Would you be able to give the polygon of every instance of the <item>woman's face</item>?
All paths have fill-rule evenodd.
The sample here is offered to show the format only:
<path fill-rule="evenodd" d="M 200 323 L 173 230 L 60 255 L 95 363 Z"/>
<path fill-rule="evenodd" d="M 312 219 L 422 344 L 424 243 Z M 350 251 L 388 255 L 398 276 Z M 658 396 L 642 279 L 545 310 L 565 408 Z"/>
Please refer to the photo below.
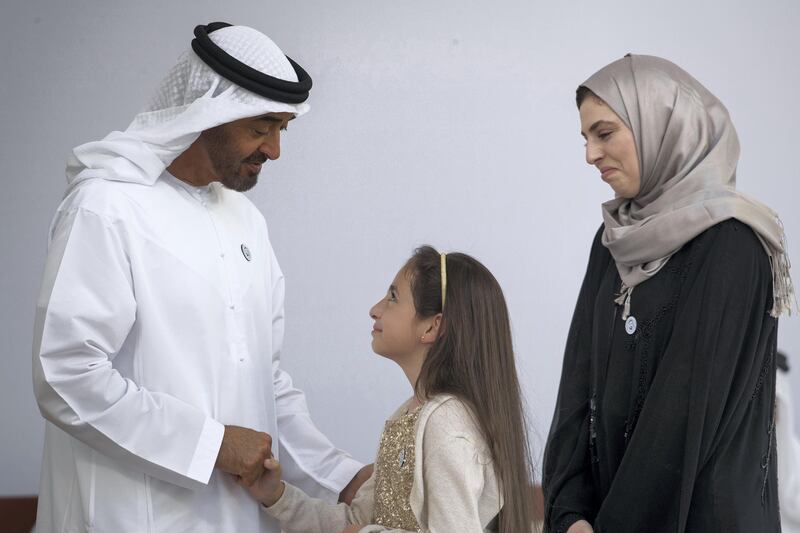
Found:
<path fill-rule="evenodd" d="M 582 102 L 579 110 L 581 123 L 581 134 L 586 140 L 586 162 L 598 168 L 601 174 L 601 179 L 611 186 L 617 197 L 633 198 L 639 193 L 641 186 L 639 163 L 633 133 L 610 107 L 597 97 L 589 95 Z"/>

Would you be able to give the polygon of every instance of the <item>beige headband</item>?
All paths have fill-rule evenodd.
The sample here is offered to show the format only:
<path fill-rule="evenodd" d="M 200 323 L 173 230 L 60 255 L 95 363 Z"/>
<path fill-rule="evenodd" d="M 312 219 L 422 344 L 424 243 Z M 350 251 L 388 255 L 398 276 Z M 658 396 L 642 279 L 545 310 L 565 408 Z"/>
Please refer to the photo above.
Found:
<path fill-rule="evenodd" d="M 447 253 L 440 253 L 441 277 L 441 290 L 442 294 L 441 298 L 442 302 L 442 312 L 445 304 L 446 294 L 447 281 L 446 266 L 446 257 Z"/>

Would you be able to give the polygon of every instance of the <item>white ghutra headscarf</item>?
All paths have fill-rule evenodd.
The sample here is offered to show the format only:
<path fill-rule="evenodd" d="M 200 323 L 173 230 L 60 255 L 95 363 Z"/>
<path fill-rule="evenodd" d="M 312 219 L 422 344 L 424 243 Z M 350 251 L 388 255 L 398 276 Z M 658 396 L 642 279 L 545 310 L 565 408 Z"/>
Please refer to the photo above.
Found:
<path fill-rule="evenodd" d="M 204 130 L 236 120 L 276 112 L 287 112 L 299 116 L 310 110 L 308 103 L 288 104 L 257 95 L 223 78 L 203 62 L 190 48 L 180 58 L 161 83 L 150 103 L 134 119 L 125 131 L 114 131 L 101 140 L 84 144 L 74 148 L 68 160 L 66 171 L 69 191 L 80 182 L 93 178 L 149 184 L 154 183 L 172 161 L 190 146 Z M 225 52 L 254 69 L 279 79 L 298 82 L 297 74 L 283 53 L 271 39 L 258 31 L 245 26 L 228 26 L 209 33 L 209 38 Z"/>
<path fill-rule="evenodd" d="M 748 225 L 758 236 L 771 262 L 773 277 L 774 305 L 771 316 L 789 313 L 796 305 L 784 230 L 777 214 L 767 206 L 736 190 L 736 172 L 739 156 L 739 140 L 727 110 L 721 102 L 696 80 L 673 63 L 656 56 L 629 55 L 602 68 L 582 84 L 605 102 L 625 123 L 633 133 L 641 170 L 641 190 L 634 199 L 618 198 L 602 204 L 605 226 L 602 241 L 614 258 L 622 281 L 622 290 L 617 302 L 624 306 L 623 319 L 629 315 L 631 293 L 637 285 L 658 273 L 674 253 L 699 234 L 722 221 L 734 218 Z"/>

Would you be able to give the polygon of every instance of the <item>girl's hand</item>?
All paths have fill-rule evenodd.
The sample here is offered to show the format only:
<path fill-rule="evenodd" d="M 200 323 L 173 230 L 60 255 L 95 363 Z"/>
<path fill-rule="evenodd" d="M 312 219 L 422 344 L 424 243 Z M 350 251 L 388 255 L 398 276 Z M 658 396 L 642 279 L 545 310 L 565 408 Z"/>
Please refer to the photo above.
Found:
<path fill-rule="evenodd" d="M 342 532 L 343 533 L 358 533 L 364 526 L 356 524 L 351 524 L 347 526 L 346 526 Z"/>
<path fill-rule="evenodd" d="M 591 525 L 585 520 L 579 520 L 571 525 L 568 529 L 566 533 L 593 533 L 594 531 Z"/>
<path fill-rule="evenodd" d="M 279 462 L 273 458 L 267 458 L 263 464 L 265 471 L 252 485 L 248 485 L 240 481 L 257 501 L 268 507 L 272 505 L 280 499 L 283 494 L 285 486 L 281 480 L 281 468 Z"/>

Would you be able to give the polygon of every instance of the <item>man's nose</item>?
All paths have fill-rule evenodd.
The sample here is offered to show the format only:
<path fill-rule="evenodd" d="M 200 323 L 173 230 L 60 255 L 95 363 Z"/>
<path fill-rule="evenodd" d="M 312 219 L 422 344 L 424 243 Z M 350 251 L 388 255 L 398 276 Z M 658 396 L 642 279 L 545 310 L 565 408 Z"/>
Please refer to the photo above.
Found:
<path fill-rule="evenodd" d="M 280 156 L 280 132 L 270 135 L 259 147 L 259 151 L 270 160 L 277 160 Z"/>

